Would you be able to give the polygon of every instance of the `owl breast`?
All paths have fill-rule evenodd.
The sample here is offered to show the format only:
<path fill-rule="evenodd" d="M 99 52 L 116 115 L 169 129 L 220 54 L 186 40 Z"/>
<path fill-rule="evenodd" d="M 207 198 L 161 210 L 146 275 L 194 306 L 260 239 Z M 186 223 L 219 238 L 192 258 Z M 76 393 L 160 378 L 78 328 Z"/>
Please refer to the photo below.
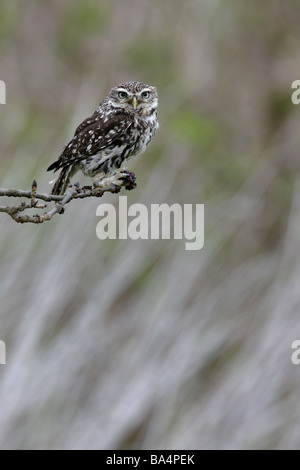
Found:
<path fill-rule="evenodd" d="M 132 135 L 134 143 L 132 154 L 127 158 L 130 158 L 144 152 L 147 146 L 153 137 L 156 131 L 156 127 L 153 123 L 149 122 L 150 118 L 149 118 L 142 121 L 138 120 L 134 125 L 132 131 Z"/>
<path fill-rule="evenodd" d="M 125 134 L 120 139 L 118 144 L 115 143 L 81 160 L 81 168 L 84 174 L 91 177 L 94 177 L 101 173 L 107 174 L 121 167 L 124 163 L 126 161 L 143 153 L 154 135 L 158 127 L 157 119 L 149 118 L 145 119 L 138 119 L 136 118 Z"/>

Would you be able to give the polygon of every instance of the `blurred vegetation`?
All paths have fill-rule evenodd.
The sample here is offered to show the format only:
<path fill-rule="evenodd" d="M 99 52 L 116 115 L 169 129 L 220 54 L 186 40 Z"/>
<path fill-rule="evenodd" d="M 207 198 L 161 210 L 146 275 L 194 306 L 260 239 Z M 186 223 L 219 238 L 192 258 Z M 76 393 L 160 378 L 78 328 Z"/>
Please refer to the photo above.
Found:
<path fill-rule="evenodd" d="M 100 241 L 95 237 L 97 200 L 79 201 L 69 206 L 65 214 L 40 227 L 19 227 L 2 214 L 0 219 L 1 295 L 0 338 L 7 343 L 7 367 L 0 366 L 0 449 L 110 449 L 114 448 L 177 449 L 206 449 L 299 448 L 298 369 L 291 364 L 291 342 L 299 337 L 299 218 L 300 196 L 299 171 L 299 108 L 291 104 L 291 83 L 300 77 L 300 6 L 296 2 L 219 0 L 144 0 L 10 1 L 0 0 L 0 78 L 7 84 L 7 104 L 0 106 L 1 187 L 28 188 L 35 177 L 41 191 L 49 191 L 47 169 L 73 134 L 75 127 L 95 109 L 111 87 L 131 78 L 158 86 L 160 100 L 159 117 L 161 126 L 157 136 L 143 157 L 128 164 L 138 177 L 138 189 L 128 195 L 128 203 L 204 203 L 206 242 L 202 252 L 185 252 L 183 240 Z M 118 204 L 118 196 L 108 195 L 102 201 Z"/>

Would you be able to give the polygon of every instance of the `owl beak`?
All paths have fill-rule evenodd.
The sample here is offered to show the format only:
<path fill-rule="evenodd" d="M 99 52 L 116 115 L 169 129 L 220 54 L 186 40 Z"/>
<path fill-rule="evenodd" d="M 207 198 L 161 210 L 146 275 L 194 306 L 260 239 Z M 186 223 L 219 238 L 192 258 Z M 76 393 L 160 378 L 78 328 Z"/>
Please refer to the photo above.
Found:
<path fill-rule="evenodd" d="M 138 101 L 135 95 L 132 100 L 132 105 L 134 109 L 135 111 L 138 105 Z"/>

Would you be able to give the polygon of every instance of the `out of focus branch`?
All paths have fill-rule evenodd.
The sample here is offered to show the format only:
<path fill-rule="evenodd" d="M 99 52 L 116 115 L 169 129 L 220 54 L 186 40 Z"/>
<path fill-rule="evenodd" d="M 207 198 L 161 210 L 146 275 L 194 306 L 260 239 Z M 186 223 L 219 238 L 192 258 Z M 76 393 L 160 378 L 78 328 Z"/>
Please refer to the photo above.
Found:
<path fill-rule="evenodd" d="M 14 189 L 4 189 L 0 188 L 0 197 L 25 198 L 30 199 L 30 203 L 22 202 L 20 204 L 12 206 L 0 206 L 0 212 L 8 214 L 15 222 L 23 224 L 28 223 L 40 224 L 44 222 L 52 219 L 55 214 L 63 214 L 65 206 L 75 199 L 84 199 L 92 197 L 101 197 L 106 192 L 116 193 L 120 192 L 122 186 L 129 190 L 135 189 L 136 185 L 135 180 L 135 175 L 131 172 L 125 173 L 124 180 L 121 185 L 111 184 L 102 188 L 100 184 L 97 188 L 87 187 L 80 188 L 79 184 L 76 184 L 69 187 L 65 195 L 60 196 L 42 193 L 37 193 L 37 184 L 35 180 L 32 184 L 31 191 L 18 190 Z M 44 203 L 39 203 L 39 199 L 45 202 L 55 202 L 53 209 L 40 215 L 38 214 L 32 215 L 22 213 L 26 210 L 45 209 L 48 205 Z"/>

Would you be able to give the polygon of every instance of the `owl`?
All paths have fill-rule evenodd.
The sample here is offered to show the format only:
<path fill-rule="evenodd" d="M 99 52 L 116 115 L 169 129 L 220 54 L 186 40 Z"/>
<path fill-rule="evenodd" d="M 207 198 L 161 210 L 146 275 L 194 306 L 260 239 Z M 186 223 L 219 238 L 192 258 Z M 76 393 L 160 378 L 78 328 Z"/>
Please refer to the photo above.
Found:
<path fill-rule="evenodd" d="M 81 170 L 83 174 L 92 178 L 94 187 L 108 185 L 112 183 L 121 185 L 124 180 L 124 170 L 120 170 L 125 161 L 142 153 L 155 134 L 159 126 L 157 117 L 158 95 L 156 88 L 137 81 L 129 81 L 111 89 L 108 95 L 100 104 L 92 116 L 83 121 L 77 128 L 73 138 L 64 149 L 58 160 L 51 165 L 47 171 L 61 170 L 52 190 L 52 195 L 61 195 L 65 193 L 73 176 Z"/>

